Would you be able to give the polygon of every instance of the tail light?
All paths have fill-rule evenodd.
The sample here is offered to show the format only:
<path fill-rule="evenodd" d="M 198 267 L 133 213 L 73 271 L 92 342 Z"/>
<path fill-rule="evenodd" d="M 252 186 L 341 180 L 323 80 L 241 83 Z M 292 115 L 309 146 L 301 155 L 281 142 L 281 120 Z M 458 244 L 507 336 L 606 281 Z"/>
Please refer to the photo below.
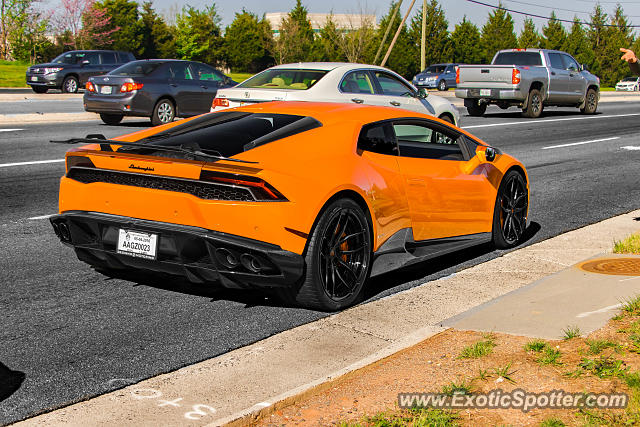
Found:
<path fill-rule="evenodd" d="M 519 70 L 515 68 L 512 71 L 512 84 L 519 84 L 521 80 L 521 74 Z"/>
<path fill-rule="evenodd" d="M 122 93 L 131 92 L 137 90 L 142 89 L 143 85 L 142 83 L 130 82 L 128 82 L 123 84 L 120 88 L 120 92 Z"/>
<path fill-rule="evenodd" d="M 66 158 L 66 169 L 68 173 L 71 168 L 76 167 L 95 168 L 95 166 L 89 157 L 82 155 L 68 155 Z"/>
<path fill-rule="evenodd" d="M 94 92 L 96 91 L 95 87 L 92 82 L 88 81 L 85 86 L 85 89 L 90 92 Z"/>
<path fill-rule="evenodd" d="M 460 82 L 460 68 L 458 67 L 456 67 L 456 84 L 459 84 Z"/>
<path fill-rule="evenodd" d="M 227 107 L 229 106 L 229 102 L 228 99 L 224 98 L 220 98 L 216 97 L 217 98 L 214 98 L 212 106 L 213 108 L 220 107 Z"/>
<path fill-rule="evenodd" d="M 252 193 L 257 201 L 287 201 L 286 197 L 268 183 L 262 179 L 257 177 L 226 173 L 206 170 L 202 170 L 200 177 L 200 180 L 248 188 Z"/>

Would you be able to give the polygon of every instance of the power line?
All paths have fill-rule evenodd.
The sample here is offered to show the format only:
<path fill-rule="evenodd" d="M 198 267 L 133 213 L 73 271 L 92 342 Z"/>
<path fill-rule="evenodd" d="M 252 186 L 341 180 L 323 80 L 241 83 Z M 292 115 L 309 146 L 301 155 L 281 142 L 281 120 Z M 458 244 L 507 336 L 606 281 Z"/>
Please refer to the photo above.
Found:
<path fill-rule="evenodd" d="M 531 6 L 542 8 L 555 10 L 562 11 L 577 13 L 590 15 L 592 12 L 580 11 L 571 9 L 561 8 L 549 6 L 541 5 L 533 3 L 516 0 L 504 0 L 505 2 L 510 3 L 516 3 Z M 640 16 L 626 15 L 627 17 L 640 18 Z"/>
<path fill-rule="evenodd" d="M 503 10 L 507 12 L 523 15 L 525 16 L 538 18 L 548 20 L 555 20 L 560 22 L 573 23 L 576 21 L 558 18 L 553 18 L 546 16 L 525 12 L 503 7 L 504 6 L 497 6 L 489 4 L 476 0 L 465 0 L 468 2 L 477 4 L 481 5 L 495 9 Z M 578 20 L 577 23 L 582 25 L 593 26 L 593 24 L 586 22 Z M 606 27 L 619 27 L 615 24 L 601 24 L 601 26 Z M 627 25 L 627 28 L 640 28 L 640 25 Z"/>

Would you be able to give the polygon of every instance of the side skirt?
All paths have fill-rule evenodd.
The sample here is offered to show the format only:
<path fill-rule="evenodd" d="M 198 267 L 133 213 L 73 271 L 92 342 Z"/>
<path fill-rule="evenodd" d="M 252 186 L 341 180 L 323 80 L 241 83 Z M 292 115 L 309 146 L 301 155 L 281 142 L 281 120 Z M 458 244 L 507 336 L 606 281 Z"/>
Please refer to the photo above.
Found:
<path fill-rule="evenodd" d="M 374 254 L 374 259 L 371 273 L 371 277 L 379 275 L 412 264 L 477 245 L 490 242 L 493 236 L 490 232 L 420 241 L 414 242 L 412 228 L 405 228 L 397 232 L 386 241 Z"/>

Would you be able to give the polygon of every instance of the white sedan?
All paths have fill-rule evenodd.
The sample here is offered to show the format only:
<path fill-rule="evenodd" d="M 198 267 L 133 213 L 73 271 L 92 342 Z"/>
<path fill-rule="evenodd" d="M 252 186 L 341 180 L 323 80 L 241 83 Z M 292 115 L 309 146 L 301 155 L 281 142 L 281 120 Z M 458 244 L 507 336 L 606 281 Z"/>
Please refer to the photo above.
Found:
<path fill-rule="evenodd" d="M 399 75 L 385 68 L 371 65 L 347 63 L 309 63 L 286 64 L 273 67 L 261 72 L 232 88 L 219 89 L 213 101 L 211 111 L 219 111 L 223 109 L 254 103 L 270 101 L 306 101 L 350 103 L 390 106 L 429 114 L 459 126 L 460 115 L 457 108 L 444 98 L 429 94 L 424 90 L 419 90 Z"/>
<path fill-rule="evenodd" d="M 615 87 L 615 91 L 640 91 L 640 78 L 636 77 L 627 77 L 618 82 Z"/>

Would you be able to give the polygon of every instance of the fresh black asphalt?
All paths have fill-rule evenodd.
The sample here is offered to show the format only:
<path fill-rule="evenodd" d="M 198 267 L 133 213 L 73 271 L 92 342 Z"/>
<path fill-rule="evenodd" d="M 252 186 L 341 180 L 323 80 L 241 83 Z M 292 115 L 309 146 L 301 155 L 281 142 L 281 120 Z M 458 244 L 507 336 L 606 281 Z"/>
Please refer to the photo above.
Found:
<path fill-rule="evenodd" d="M 267 296 L 254 293 L 221 291 L 212 287 L 178 284 L 157 280 L 140 284 L 105 278 L 75 259 L 72 251 L 59 243 L 46 219 L 28 219 L 57 212 L 57 181 L 64 171 L 63 163 L 0 167 L 0 327 L 0 424 L 10 423 L 36 413 L 107 392 L 121 386 L 212 357 L 327 315 L 298 308 L 286 308 Z M 515 110 L 503 111 L 491 108 L 486 118 L 463 117 L 463 126 L 482 126 L 511 123 L 507 126 L 475 127 L 468 130 L 493 145 L 521 159 L 528 168 L 532 189 L 531 224 L 527 245 L 640 207 L 639 151 L 621 148 L 640 145 L 640 103 L 601 103 L 601 115 L 585 119 L 572 109 L 551 109 L 539 120 L 522 119 Z M 46 141 L 100 132 L 109 137 L 148 127 L 146 120 L 110 128 L 97 122 L 0 126 L 24 130 L 0 133 L 0 164 L 63 158 L 66 147 L 50 144 Z M 372 281 L 368 298 L 379 298 L 452 273 L 460 269 L 495 257 L 501 254 L 488 248 L 479 248 L 428 262 L 408 271 L 391 273 Z M 561 148 L 542 149 L 550 146 L 612 138 L 618 139 Z"/>

